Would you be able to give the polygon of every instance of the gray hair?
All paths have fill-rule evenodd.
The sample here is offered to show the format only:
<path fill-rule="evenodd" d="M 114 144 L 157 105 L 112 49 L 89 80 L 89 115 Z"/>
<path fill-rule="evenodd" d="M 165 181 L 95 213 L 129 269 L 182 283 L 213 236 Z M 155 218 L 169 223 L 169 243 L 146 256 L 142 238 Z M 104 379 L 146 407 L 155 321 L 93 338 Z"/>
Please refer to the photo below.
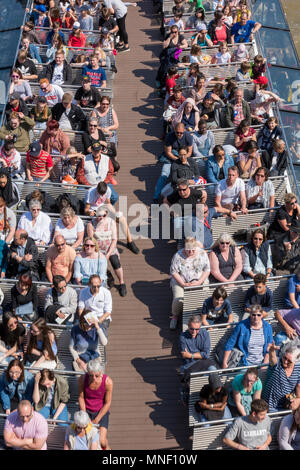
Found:
<path fill-rule="evenodd" d="M 188 326 L 189 326 L 193 323 L 201 323 L 201 319 L 200 315 L 194 315 L 192 316 L 191 316 L 188 322 Z"/>
<path fill-rule="evenodd" d="M 297 337 L 296 340 L 290 341 L 282 345 L 280 353 L 281 357 L 282 357 L 286 354 L 291 354 L 292 356 L 293 363 L 299 362 L 300 354 L 299 344 L 299 340 Z"/>
<path fill-rule="evenodd" d="M 88 373 L 92 372 L 95 373 L 99 372 L 104 373 L 104 368 L 102 364 L 101 364 L 99 358 L 91 360 L 87 363 L 87 371 Z"/>
<path fill-rule="evenodd" d="M 76 425 L 83 428 L 87 426 L 91 422 L 89 417 L 88 413 L 82 410 L 81 410 L 74 413 L 74 421 L 75 425 Z"/>
<path fill-rule="evenodd" d="M 211 248 L 212 249 L 217 248 L 219 244 L 221 241 L 226 242 L 230 242 L 230 246 L 236 246 L 236 244 L 235 242 L 229 233 L 225 232 L 223 232 L 215 242 Z"/>
<path fill-rule="evenodd" d="M 37 208 L 42 209 L 42 206 L 40 201 L 36 199 L 31 199 L 29 203 L 29 210 L 33 209 L 35 207 L 39 207 Z"/>

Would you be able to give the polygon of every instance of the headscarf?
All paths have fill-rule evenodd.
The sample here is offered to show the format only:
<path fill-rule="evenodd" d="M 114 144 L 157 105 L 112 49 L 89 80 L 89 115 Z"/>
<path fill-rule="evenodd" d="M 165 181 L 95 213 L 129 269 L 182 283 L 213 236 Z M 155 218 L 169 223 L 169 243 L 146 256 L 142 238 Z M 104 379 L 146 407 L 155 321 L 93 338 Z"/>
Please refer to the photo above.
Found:
<path fill-rule="evenodd" d="M 193 108 L 194 111 L 198 111 L 199 113 L 199 110 L 195 103 L 195 101 L 191 98 L 187 98 L 179 107 L 174 116 L 172 120 L 172 125 L 175 130 L 175 126 L 179 123 L 181 123 L 183 116 L 185 107 L 187 103 L 188 103 L 192 104 Z"/>

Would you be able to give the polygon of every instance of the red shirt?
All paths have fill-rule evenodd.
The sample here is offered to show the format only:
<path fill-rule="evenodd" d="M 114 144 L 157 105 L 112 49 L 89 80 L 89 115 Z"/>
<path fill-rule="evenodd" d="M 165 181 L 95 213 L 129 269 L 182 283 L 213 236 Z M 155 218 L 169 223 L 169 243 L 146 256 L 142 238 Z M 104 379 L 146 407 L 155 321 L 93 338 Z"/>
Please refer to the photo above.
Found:
<path fill-rule="evenodd" d="M 81 33 L 79 38 L 75 36 L 71 33 L 69 37 L 68 44 L 68 46 L 75 47 L 85 47 L 86 39 L 85 35 L 82 33 Z"/>
<path fill-rule="evenodd" d="M 170 78 L 166 78 L 166 82 L 165 84 L 166 88 L 166 92 L 169 94 L 171 94 L 174 86 L 176 85 L 176 79 L 180 77 L 179 76 L 177 73 L 176 75 Z"/>
<path fill-rule="evenodd" d="M 34 157 L 27 152 L 26 159 L 26 163 L 28 164 L 30 172 L 32 177 L 43 178 L 46 174 L 49 169 L 53 167 L 53 161 L 50 154 L 42 150 L 39 156 L 38 157 Z"/>

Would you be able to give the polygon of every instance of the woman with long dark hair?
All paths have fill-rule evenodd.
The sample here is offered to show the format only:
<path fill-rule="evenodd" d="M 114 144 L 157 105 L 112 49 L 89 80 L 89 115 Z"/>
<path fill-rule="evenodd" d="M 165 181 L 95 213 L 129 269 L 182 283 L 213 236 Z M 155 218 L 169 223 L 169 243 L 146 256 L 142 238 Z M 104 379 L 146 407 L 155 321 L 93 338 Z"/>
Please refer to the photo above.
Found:
<path fill-rule="evenodd" d="M 54 369 L 57 365 L 57 345 L 55 335 L 53 331 L 46 323 L 45 318 L 39 318 L 31 324 L 30 330 L 27 336 L 27 345 L 24 358 L 24 362 L 26 365 L 41 368 Z"/>
<path fill-rule="evenodd" d="M 27 400 L 32 401 L 32 395 L 34 383 L 34 379 L 31 373 L 24 369 L 24 364 L 18 359 L 14 359 L 9 364 L 6 370 L 0 378 L 0 395 L 1 405 L 6 415 L 8 415 L 17 408 L 20 401 Z"/>
<path fill-rule="evenodd" d="M 3 313 L 2 319 L 2 323 L 0 325 L 0 363 L 4 364 L 10 362 L 10 360 L 14 359 L 18 356 L 22 356 L 21 348 L 23 343 L 26 331 L 24 326 L 20 323 L 16 315 L 13 312 L 7 311 Z"/>

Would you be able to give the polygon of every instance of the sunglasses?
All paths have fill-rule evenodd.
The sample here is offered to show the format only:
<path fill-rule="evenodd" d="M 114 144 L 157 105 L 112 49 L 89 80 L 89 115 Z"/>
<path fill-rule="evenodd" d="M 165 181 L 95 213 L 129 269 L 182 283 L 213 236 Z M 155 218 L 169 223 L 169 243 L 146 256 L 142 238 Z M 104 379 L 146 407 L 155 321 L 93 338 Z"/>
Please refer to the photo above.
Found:
<path fill-rule="evenodd" d="M 11 75 L 12 78 L 20 78 L 19 75 Z"/>
<path fill-rule="evenodd" d="M 177 188 L 178 190 L 178 192 L 182 192 L 187 190 L 189 188 L 185 187 L 187 188 Z"/>
<path fill-rule="evenodd" d="M 90 124 L 89 127 L 97 127 L 97 125 L 94 125 Z"/>
<path fill-rule="evenodd" d="M 200 331 L 200 328 L 191 328 L 190 326 L 189 330 L 192 331 Z"/>
<path fill-rule="evenodd" d="M 230 242 L 225 242 L 221 241 L 220 244 L 223 245 L 230 245 Z"/>
<path fill-rule="evenodd" d="M 98 217 L 100 218 L 104 218 L 108 215 L 106 214 L 99 214 Z"/>
<path fill-rule="evenodd" d="M 85 247 L 95 247 L 95 245 L 93 244 L 84 244 Z"/>
<path fill-rule="evenodd" d="M 91 285 L 92 288 L 95 288 L 100 289 L 101 285 Z"/>
<path fill-rule="evenodd" d="M 66 244 L 64 243 L 60 244 L 55 244 L 56 247 L 62 247 Z"/>
<path fill-rule="evenodd" d="M 104 106 L 109 106 L 109 103 L 100 103 Z"/>
<path fill-rule="evenodd" d="M 256 317 L 260 317 L 263 315 L 259 314 L 255 314 L 251 313 L 251 316 Z"/>
<path fill-rule="evenodd" d="M 288 362 L 289 364 L 293 364 L 293 362 L 289 360 L 289 359 L 284 356 L 283 358 L 282 356 L 282 360 Z"/>
<path fill-rule="evenodd" d="M 46 91 L 47 89 L 47 87 L 45 88 L 40 87 L 40 88 L 42 91 Z"/>

